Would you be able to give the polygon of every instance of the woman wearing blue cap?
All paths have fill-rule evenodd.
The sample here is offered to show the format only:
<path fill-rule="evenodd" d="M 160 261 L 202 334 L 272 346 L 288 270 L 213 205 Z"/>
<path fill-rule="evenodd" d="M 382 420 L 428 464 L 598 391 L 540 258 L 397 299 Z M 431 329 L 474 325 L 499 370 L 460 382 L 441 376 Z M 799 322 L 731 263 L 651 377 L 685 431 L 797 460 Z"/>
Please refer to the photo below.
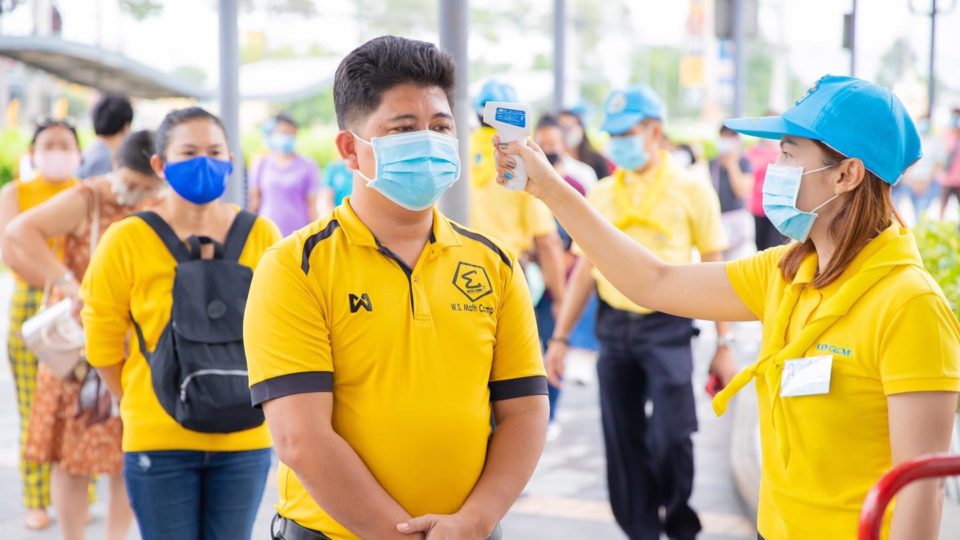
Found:
<path fill-rule="evenodd" d="M 921 154 L 917 130 L 900 101 L 888 90 L 857 78 L 824 76 L 783 116 L 729 120 L 725 125 L 744 134 L 781 140 L 781 159 L 767 169 L 763 195 L 764 210 L 779 230 L 795 242 L 735 262 L 680 265 L 666 264 L 611 226 L 556 176 L 534 144 L 509 143 L 498 151 L 498 171 L 508 178 L 517 153 L 523 159 L 529 179 L 527 190 L 545 202 L 595 265 L 621 292 L 640 305 L 686 317 L 715 320 L 760 320 L 765 328 L 758 361 L 739 373 L 720 374 L 727 387 L 713 400 L 716 413 L 723 414 L 731 397 L 753 379 L 758 397 L 763 467 L 758 518 L 758 531 L 766 540 L 856 538 L 859 509 L 870 487 L 895 464 L 921 455 L 947 451 L 960 387 L 960 327 L 939 287 L 924 270 L 913 238 L 892 204 L 891 187 Z M 939 484 L 932 480 L 905 488 L 884 527 L 893 540 L 937 538 L 942 498 Z"/>

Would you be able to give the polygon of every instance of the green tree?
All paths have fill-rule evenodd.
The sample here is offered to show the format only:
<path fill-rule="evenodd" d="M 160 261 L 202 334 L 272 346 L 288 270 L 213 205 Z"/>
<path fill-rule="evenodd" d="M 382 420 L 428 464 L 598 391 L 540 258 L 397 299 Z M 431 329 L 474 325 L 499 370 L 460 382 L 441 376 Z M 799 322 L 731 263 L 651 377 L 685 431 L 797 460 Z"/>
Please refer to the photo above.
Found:
<path fill-rule="evenodd" d="M 772 46 L 764 40 L 756 40 L 749 45 L 747 52 L 747 79 L 746 84 L 747 92 L 745 98 L 745 114 L 756 116 L 765 114 L 769 110 L 770 96 L 770 90 L 773 77 L 773 63 Z"/>
<path fill-rule="evenodd" d="M 881 57 L 881 64 L 876 76 L 876 82 L 882 86 L 890 88 L 894 86 L 898 81 L 916 65 L 917 57 L 908 40 L 904 37 L 899 37 Z"/>
<path fill-rule="evenodd" d="M 207 78 L 207 74 L 205 70 L 195 66 L 180 66 L 173 70 L 172 75 L 181 80 L 193 83 L 197 86 L 200 87 L 204 86 Z"/>
<path fill-rule="evenodd" d="M 600 45 L 602 40 L 612 34 L 622 39 L 623 46 L 638 52 L 641 48 L 631 22 L 630 2 L 626 0 L 575 0 L 571 5 L 570 11 L 572 31 L 576 33 L 579 43 L 579 50 L 570 50 L 568 54 L 576 55 L 581 75 L 580 90 L 581 100 L 591 105 L 599 117 L 604 102 L 612 89 L 611 85 L 596 68 L 603 60 L 604 52 Z M 636 75 L 636 80 L 640 80 L 639 66 L 646 60 L 638 53 L 633 56 L 630 68 L 638 71 L 630 75 Z"/>
<path fill-rule="evenodd" d="M 163 10 L 163 6 L 162 2 L 151 0 L 119 0 L 119 6 L 121 10 L 129 15 L 137 21 L 142 21 L 150 17 L 160 14 Z"/>
<path fill-rule="evenodd" d="M 331 86 L 314 95 L 290 102 L 277 104 L 275 112 L 285 111 L 299 123 L 305 126 L 318 124 L 327 125 L 336 125 L 336 116 L 333 101 L 333 91 Z"/>

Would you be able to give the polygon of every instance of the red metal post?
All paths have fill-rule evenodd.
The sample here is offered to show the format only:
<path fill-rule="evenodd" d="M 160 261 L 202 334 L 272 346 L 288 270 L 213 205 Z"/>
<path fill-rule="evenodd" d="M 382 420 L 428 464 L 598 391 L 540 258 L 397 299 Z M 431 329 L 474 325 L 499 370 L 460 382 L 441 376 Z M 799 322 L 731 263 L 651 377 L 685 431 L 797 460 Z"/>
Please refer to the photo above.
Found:
<path fill-rule="evenodd" d="M 876 485 L 868 494 L 864 502 L 860 516 L 858 540 L 879 540 L 884 514 L 890 502 L 897 493 L 907 485 L 915 481 L 932 478 L 960 475 L 960 455 L 934 455 L 919 458 L 904 463 L 896 467 L 882 477 Z"/>

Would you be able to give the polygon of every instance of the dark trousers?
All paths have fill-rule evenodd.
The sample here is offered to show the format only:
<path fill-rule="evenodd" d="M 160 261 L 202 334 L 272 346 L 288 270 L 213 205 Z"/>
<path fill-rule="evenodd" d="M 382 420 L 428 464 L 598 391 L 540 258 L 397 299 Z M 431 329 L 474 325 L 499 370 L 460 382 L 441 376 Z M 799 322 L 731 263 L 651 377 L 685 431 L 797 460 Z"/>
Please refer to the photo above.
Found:
<path fill-rule="evenodd" d="M 692 434 L 697 428 L 695 405 L 691 382 L 692 364 L 691 339 L 695 332 L 691 320 L 659 313 L 642 316 L 614 309 L 601 303 L 597 323 L 597 332 L 600 343 L 598 374 L 602 420 L 606 452 L 608 485 L 612 510 L 618 524 L 631 540 L 658 540 L 663 532 L 673 539 L 693 539 L 701 529 L 700 520 L 688 502 L 692 492 L 694 472 Z M 662 520 L 660 515 L 661 507 L 666 511 Z"/>
<path fill-rule="evenodd" d="M 784 244 L 787 240 L 776 228 L 768 218 L 754 215 L 755 225 L 755 240 L 757 251 L 761 251 Z"/>
<path fill-rule="evenodd" d="M 553 303 L 549 294 L 545 294 L 541 300 L 535 307 L 535 314 L 538 330 L 538 335 L 541 342 L 542 350 L 544 354 L 549 346 L 549 339 L 553 334 L 555 327 L 555 321 L 552 312 Z M 548 383 L 549 421 L 554 422 L 561 391 L 560 388 Z"/>

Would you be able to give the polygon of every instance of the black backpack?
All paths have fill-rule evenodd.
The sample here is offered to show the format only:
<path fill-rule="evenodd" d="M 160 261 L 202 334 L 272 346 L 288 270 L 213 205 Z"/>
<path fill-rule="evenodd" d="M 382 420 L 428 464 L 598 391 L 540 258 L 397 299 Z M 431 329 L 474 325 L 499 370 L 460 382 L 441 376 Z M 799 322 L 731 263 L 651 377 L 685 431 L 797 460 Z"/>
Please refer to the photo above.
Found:
<path fill-rule="evenodd" d="M 265 421 L 262 411 L 253 407 L 248 386 L 248 375 L 242 336 L 243 315 L 253 273 L 250 268 L 239 264 L 238 260 L 257 216 L 242 210 L 232 225 L 223 245 L 208 237 L 190 236 L 188 249 L 164 220 L 154 212 L 139 212 L 134 217 L 143 220 L 156 232 L 178 263 L 173 289 L 173 303 L 169 321 L 152 352 L 148 352 L 142 330 L 137 322 L 133 321 L 140 347 L 150 367 L 153 389 L 164 410 L 186 429 L 208 433 L 230 433 L 257 427 Z M 201 247 L 210 244 L 214 246 L 214 259 L 201 259 Z"/>

